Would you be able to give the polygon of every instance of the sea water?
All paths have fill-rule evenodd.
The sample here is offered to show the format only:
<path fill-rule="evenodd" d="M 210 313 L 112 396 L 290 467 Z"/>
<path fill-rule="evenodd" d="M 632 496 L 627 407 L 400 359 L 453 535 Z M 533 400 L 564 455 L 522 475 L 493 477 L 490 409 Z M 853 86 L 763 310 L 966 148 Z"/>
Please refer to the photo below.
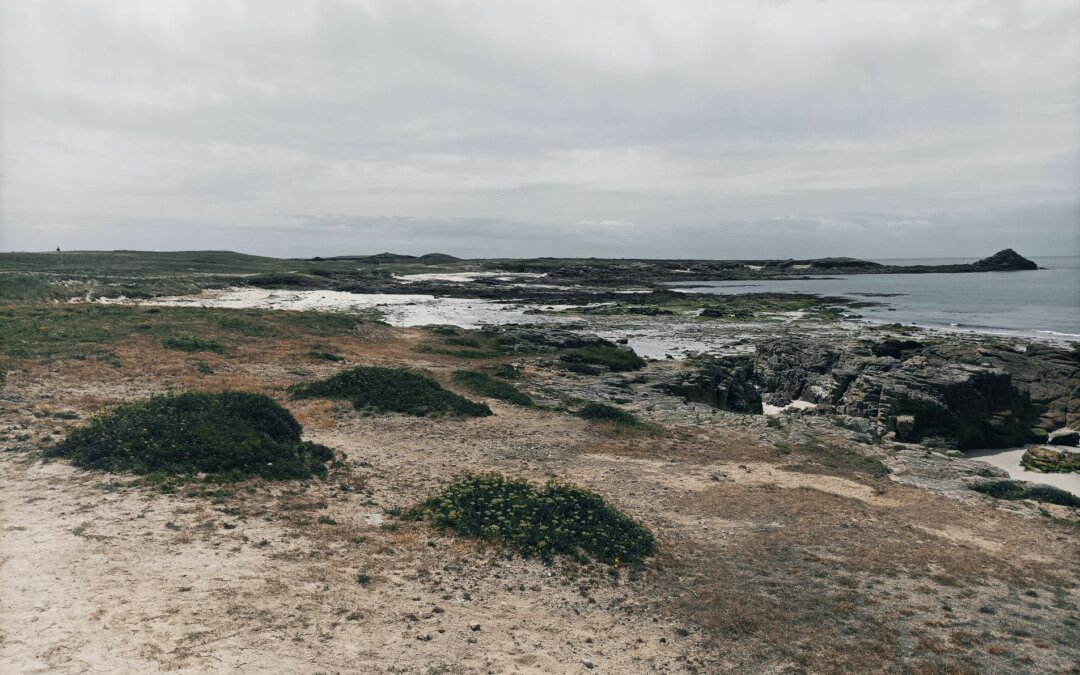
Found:
<path fill-rule="evenodd" d="M 1042 269 L 1030 271 L 965 273 L 830 275 L 806 279 L 687 282 L 671 284 L 681 291 L 723 294 L 770 292 L 817 294 L 880 303 L 851 310 L 869 321 L 910 324 L 948 330 L 1018 335 L 1061 341 L 1080 340 L 1080 256 L 1058 256 L 1033 259 Z M 975 259 L 950 259 L 878 260 L 889 265 L 936 265 L 974 262 Z"/>

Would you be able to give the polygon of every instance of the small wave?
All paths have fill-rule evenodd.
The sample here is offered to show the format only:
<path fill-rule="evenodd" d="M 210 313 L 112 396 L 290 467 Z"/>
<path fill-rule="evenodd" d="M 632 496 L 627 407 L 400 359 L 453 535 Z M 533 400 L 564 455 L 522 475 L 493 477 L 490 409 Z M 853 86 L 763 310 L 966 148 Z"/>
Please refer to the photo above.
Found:
<path fill-rule="evenodd" d="M 1074 333 L 1068 333 L 1051 330 L 1041 330 L 1037 329 L 1033 332 L 1040 334 L 1058 338 L 1069 339 L 1080 339 L 1080 334 Z"/>

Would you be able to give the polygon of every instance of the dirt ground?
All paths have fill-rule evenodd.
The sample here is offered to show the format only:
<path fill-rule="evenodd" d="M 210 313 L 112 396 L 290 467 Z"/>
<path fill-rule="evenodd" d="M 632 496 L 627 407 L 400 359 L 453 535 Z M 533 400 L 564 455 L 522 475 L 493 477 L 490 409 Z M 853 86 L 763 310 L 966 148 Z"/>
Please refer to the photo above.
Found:
<path fill-rule="evenodd" d="M 337 371 L 342 364 L 303 362 L 304 344 L 278 340 L 245 347 L 227 357 L 170 352 L 136 340 L 118 350 L 120 367 L 93 361 L 22 362 L 7 374 L 0 416 L 0 673 L 303 672 L 307 673 L 1000 672 L 1080 673 L 1080 553 L 1075 516 L 1058 507 L 1017 513 L 979 495 L 962 501 L 866 474 L 816 470 L 814 455 L 776 450 L 778 433 L 801 433 L 796 419 L 786 432 L 724 413 L 700 424 L 627 433 L 548 409 L 519 408 L 492 401 L 493 417 L 465 420 L 361 415 L 344 403 L 287 400 L 286 385 Z M 171 493 L 130 475 L 100 475 L 39 458 L 37 451 L 106 407 L 165 391 L 230 388 L 267 392 L 288 407 L 305 426 L 305 436 L 347 457 L 326 481 L 181 486 Z M 496 471 L 540 482 L 554 478 L 594 490 L 657 533 L 662 553 L 640 571 L 526 560 L 393 517 L 463 471 Z M 469 363 L 415 351 L 420 331 L 388 330 L 370 339 L 327 338 L 349 363 L 427 367 L 448 384 L 450 370 Z M 199 374 L 194 362 L 207 361 L 215 373 Z M 821 442 L 849 443 L 839 434 Z"/>

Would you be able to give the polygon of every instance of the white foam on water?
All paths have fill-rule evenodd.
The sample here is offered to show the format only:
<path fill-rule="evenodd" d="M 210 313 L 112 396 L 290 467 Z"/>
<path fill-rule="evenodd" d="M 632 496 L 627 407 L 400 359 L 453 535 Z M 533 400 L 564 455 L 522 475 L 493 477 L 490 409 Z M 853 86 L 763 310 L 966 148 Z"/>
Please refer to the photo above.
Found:
<path fill-rule="evenodd" d="M 460 273 L 423 273 L 399 275 L 392 275 L 395 279 L 407 283 L 422 281 L 445 281 L 466 283 L 482 278 L 492 278 L 504 281 L 511 281 L 522 278 L 542 278 L 548 275 L 541 273 L 497 272 L 464 272 Z"/>

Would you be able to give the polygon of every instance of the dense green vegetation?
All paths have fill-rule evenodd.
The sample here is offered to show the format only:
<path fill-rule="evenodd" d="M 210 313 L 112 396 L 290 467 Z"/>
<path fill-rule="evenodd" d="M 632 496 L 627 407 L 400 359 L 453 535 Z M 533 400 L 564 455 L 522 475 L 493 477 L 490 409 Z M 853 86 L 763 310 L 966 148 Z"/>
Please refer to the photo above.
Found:
<path fill-rule="evenodd" d="M 532 399 L 507 382 L 497 379 L 485 373 L 474 371 L 458 371 L 453 374 L 453 380 L 478 396 L 493 398 L 522 406 L 529 406 L 533 404 Z"/>
<path fill-rule="evenodd" d="M 237 479 L 254 476 L 270 479 L 305 478 L 326 473 L 325 463 L 332 458 L 332 452 L 324 446 L 301 441 L 301 426 L 289 412 L 265 395 L 242 392 L 224 392 L 157 396 L 139 403 L 119 406 L 73 432 L 45 454 L 67 458 L 80 467 L 115 472 L 182 474 L 206 473 L 218 478 Z"/>
<path fill-rule="evenodd" d="M 443 388 L 434 379 L 408 369 L 376 367 L 356 367 L 338 373 L 324 380 L 294 386 L 291 390 L 296 398 L 325 398 L 347 400 L 357 409 L 383 413 L 394 412 L 418 416 L 445 415 L 468 417 L 488 416 L 492 414 L 487 405 L 471 401 Z"/>
<path fill-rule="evenodd" d="M 613 406 L 594 402 L 587 404 L 573 414 L 584 419 L 595 422 L 604 422 L 613 423 L 620 426 L 642 426 L 641 421 L 633 414 Z"/>
<path fill-rule="evenodd" d="M 354 334 L 373 320 L 373 316 L 269 310 L 186 307 L 144 307 L 79 303 L 0 306 L 0 356 L 11 358 L 95 358 L 112 359 L 110 347 L 141 336 L 157 342 L 181 335 L 198 335 L 201 339 L 216 341 L 227 348 L 269 337 L 282 338 L 313 336 L 324 337 Z"/>
<path fill-rule="evenodd" d="M 1005 479 L 972 484 L 971 489 L 998 499 L 1013 500 L 1024 500 L 1028 499 L 1041 502 L 1074 507 L 1080 507 L 1080 498 L 1066 491 L 1052 486 L 1041 484 L 1030 484 L 1019 481 Z"/>
<path fill-rule="evenodd" d="M 485 359 L 496 358 L 514 354 L 518 341 L 515 337 L 503 334 L 495 330 L 468 331 L 447 326 L 435 326 L 428 330 L 440 338 L 437 344 L 427 343 L 420 346 L 417 350 L 425 353 L 438 354 L 468 359 Z"/>
<path fill-rule="evenodd" d="M 647 363 L 632 350 L 620 348 L 613 344 L 607 343 L 566 350 L 560 354 L 559 359 L 566 364 L 575 364 L 605 368 L 614 372 L 622 372 L 642 369 Z"/>
<path fill-rule="evenodd" d="M 459 534 L 499 543 L 526 556 L 536 555 L 548 561 L 558 553 L 581 559 L 587 556 L 612 565 L 639 563 L 656 552 L 657 545 L 654 537 L 646 528 L 607 504 L 600 495 L 570 485 L 550 484 L 538 489 L 524 480 L 506 478 L 497 474 L 458 476 L 447 488 L 412 511 L 414 517 L 428 516 L 435 527 L 452 530 Z"/>

